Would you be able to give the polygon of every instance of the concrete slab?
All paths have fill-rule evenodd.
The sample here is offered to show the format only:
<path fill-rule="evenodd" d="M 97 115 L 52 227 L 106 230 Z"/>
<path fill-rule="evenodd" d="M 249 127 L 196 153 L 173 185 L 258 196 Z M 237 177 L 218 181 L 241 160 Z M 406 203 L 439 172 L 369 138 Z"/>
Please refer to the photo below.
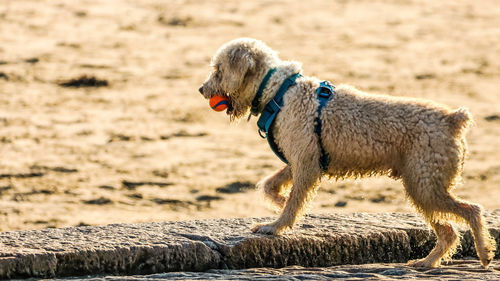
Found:
<path fill-rule="evenodd" d="M 39 278 L 104 274 L 129 275 L 179 271 L 192 272 L 214 269 L 279 268 L 294 265 L 306 267 L 326 267 L 336 265 L 374 263 L 400 263 L 425 256 L 434 245 L 435 238 L 421 218 L 414 214 L 388 213 L 371 214 L 362 213 L 340 215 L 307 215 L 291 233 L 280 236 L 253 235 L 249 230 L 251 224 L 273 220 L 269 218 L 225 219 L 133 224 L 116 224 L 97 226 L 5 232 L 0 233 L 0 278 L 12 278 L 35 277 Z M 487 214 L 488 227 L 500 245 L 500 209 Z M 470 233 L 466 232 L 462 239 L 462 245 L 455 258 L 475 256 L 473 241 Z"/>

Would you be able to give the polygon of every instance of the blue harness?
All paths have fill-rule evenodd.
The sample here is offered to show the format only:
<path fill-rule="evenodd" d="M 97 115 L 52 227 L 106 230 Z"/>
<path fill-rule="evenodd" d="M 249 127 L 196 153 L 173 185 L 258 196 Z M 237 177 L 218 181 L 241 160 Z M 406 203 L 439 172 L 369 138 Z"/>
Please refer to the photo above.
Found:
<path fill-rule="evenodd" d="M 283 104 L 283 96 L 290 87 L 295 84 L 295 80 L 303 75 L 298 73 L 288 77 L 282 84 L 273 98 L 264 108 L 257 122 L 260 136 L 267 139 L 270 146 L 273 151 L 284 163 L 288 164 L 288 162 L 283 154 L 274 140 L 274 137 L 270 129 L 277 115 L 280 111 Z M 320 165 L 323 171 L 327 171 L 330 161 L 329 155 L 325 150 L 322 144 L 321 137 L 322 127 L 322 123 L 320 118 L 322 110 L 329 100 L 331 100 L 335 92 L 334 87 L 329 81 L 322 81 L 316 91 L 319 102 L 318 110 L 318 114 L 315 120 L 315 132 L 318 136 L 319 144 L 321 152 L 320 161 Z M 273 69 L 269 70 L 262 82 L 252 103 L 252 111 L 256 112 L 264 89 L 269 79 L 276 70 L 274 67 Z"/>

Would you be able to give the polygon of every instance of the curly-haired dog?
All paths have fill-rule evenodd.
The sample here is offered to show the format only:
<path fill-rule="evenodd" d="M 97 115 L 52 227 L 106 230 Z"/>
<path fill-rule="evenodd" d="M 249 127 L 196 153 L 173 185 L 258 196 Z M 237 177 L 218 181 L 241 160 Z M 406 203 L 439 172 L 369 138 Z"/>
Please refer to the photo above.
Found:
<path fill-rule="evenodd" d="M 274 223 L 254 226 L 253 233 L 277 234 L 293 226 L 314 194 L 323 175 L 335 178 L 361 177 L 371 175 L 388 175 L 402 180 L 408 197 L 437 234 L 437 245 L 426 258 L 409 263 L 418 267 L 432 267 L 439 266 L 443 258 L 451 257 L 459 240 L 459 235 L 450 221 L 465 222 L 472 228 L 477 253 L 483 266 L 487 267 L 493 258 L 496 245 L 486 228 L 480 205 L 458 199 L 450 192 L 459 180 L 466 151 L 465 131 L 473 119 L 466 108 L 454 110 L 430 101 L 365 93 L 346 85 L 336 86 L 333 97 L 320 112 L 317 91 L 320 81 L 313 77 L 299 76 L 286 91 L 281 109 L 271 128 L 276 145 L 289 163 L 259 183 L 267 195 L 283 212 Z M 302 71 L 299 62 L 281 61 L 275 52 L 259 40 L 243 38 L 228 42 L 219 49 L 213 58 L 212 65 L 214 69 L 199 90 L 206 99 L 219 94 L 230 98 L 230 106 L 227 113 L 234 119 L 250 114 L 259 116 L 287 78 Z M 321 166 L 320 159 L 325 153 L 330 160 L 326 168 Z M 321 132 L 316 132 L 317 122 L 321 122 Z M 263 94 L 259 99 L 255 96 L 259 90 Z"/>

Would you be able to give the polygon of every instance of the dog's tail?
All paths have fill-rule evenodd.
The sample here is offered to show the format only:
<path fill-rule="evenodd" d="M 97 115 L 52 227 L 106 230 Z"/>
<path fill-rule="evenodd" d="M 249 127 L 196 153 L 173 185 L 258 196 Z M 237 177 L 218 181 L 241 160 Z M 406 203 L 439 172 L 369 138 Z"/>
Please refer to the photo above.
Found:
<path fill-rule="evenodd" d="M 461 107 L 456 110 L 447 116 L 445 118 L 446 122 L 451 126 L 454 133 L 454 135 L 458 135 L 465 131 L 468 127 L 474 123 L 472 115 L 467 108 L 463 107 Z"/>

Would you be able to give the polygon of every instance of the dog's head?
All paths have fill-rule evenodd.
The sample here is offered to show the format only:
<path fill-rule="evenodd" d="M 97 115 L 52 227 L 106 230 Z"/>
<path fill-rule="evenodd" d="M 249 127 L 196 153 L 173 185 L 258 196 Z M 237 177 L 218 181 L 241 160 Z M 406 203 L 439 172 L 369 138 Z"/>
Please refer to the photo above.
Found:
<path fill-rule="evenodd" d="M 250 108 L 253 99 L 257 91 L 261 81 L 260 81 L 267 71 L 279 62 L 279 60 L 275 52 L 268 47 L 262 42 L 258 40 L 247 38 L 240 38 L 229 42 L 222 46 L 216 53 L 211 62 L 213 69 L 199 90 L 202 95 L 208 99 L 216 95 L 227 96 L 231 102 L 227 112 L 232 119 L 236 119 L 246 114 Z"/>

